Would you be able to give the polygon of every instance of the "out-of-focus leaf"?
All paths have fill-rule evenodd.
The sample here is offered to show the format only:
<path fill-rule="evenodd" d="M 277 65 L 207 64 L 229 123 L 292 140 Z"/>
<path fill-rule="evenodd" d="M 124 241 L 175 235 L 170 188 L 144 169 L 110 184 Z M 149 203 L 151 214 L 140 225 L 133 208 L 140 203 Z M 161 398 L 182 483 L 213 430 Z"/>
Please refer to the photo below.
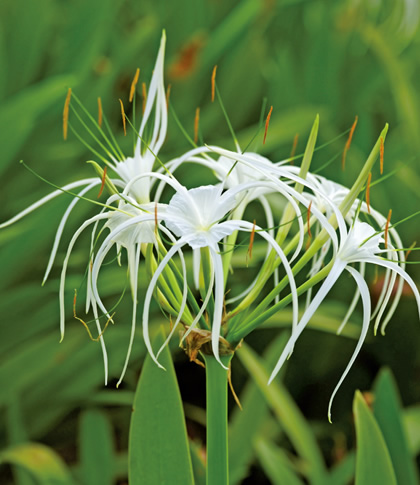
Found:
<path fill-rule="evenodd" d="M 229 482 L 233 485 L 240 482 L 246 475 L 247 470 L 254 454 L 253 445 L 254 439 L 261 430 L 262 425 L 269 414 L 269 407 L 266 402 L 263 395 L 255 381 L 250 379 L 246 387 L 240 396 L 242 410 L 237 408 L 231 413 L 229 428 Z M 272 343 L 264 355 L 264 360 L 267 366 L 274 366 L 286 342 L 287 336 L 283 333 Z"/>
<path fill-rule="evenodd" d="M 311 483 L 320 485 L 325 484 L 326 476 L 326 471 L 322 455 L 309 425 L 305 420 L 301 412 L 286 389 L 277 378 L 268 386 L 267 384 L 269 379 L 270 373 L 262 361 L 249 346 L 243 344 L 241 348 L 237 351 L 237 354 L 243 364 L 255 381 L 266 400 L 275 414 L 281 426 L 292 443 L 299 455 L 306 463 L 307 475 Z"/>
<path fill-rule="evenodd" d="M 167 483 L 173 483 L 175 476 L 177 482 L 187 485 L 194 483 L 191 460 L 180 393 L 169 349 L 165 347 L 160 356 L 160 362 L 165 367 L 166 371 L 159 368 L 149 355 L 147 356 L 138 384 L 133 405 L 133 412 L 130 426 L 129 449 L 129 481 L 131 485 Z M 153 340 L 153 348 L 158 349 L 164 342 L 163 331 Z"/>
<path fill-rule="evenodd" d="M 261 439 L 256 440 L 255 447 L 257 456 L 263 468 L 263 469 L 273 485 L 303 485 L 302 481 L 295 472 L 285 453 L 273 443 L 267 440 Z"/>
<path fill-rule="evenodd" d="M 76 84 L 74 78 L 70 76 L 57 76 L 42 81 L 20 92 L 11 98 L 0 107 L 0 146 L 2 146 L 2 154 L 0 166 L 0 174 L 3 172 L 9 163 L 23 145 L 26 139 L 31 132 L 35 125 L 39 116 L 50 106 L 55 103 L 65 95 L 66 87 Z"/>
<path fill-rule="evenodd" d="M 374 415 L 379 425 L 389 451 L 398 484 L 399 483 L 406 485 L 415 485 L 419 483 L 415 465 L 410 453 L 402 422 L 402 408 L 398 391 L 397 386 L 389 369 L 383 369 L 380 373 L 375 383 L 374 390 L 375 398 L 373 407 Z"/>
<path fill-rule="evenodd" d="M 378 424 L 366 403 L 361 393 L 357 391 L 355 396 L 353 408 L 355 417 L 357 444 L 356 473 L 355 485 L 371 485 L 375 483 L 383 485 L 397 485 L 395 474 L 387 447 L 385 441 Z"/>
<path fill-rule="evenodd" d="M 331 485 L 348 485 L 354 477 L 355 471 L 355 462 L 356 457 L 354 452 L 350 452 L 336 465 L 330 470 L 330 474 L 328 484 Z"/>
<path fill-rule="evenodd" d="M 192 465 L 193 469 L 194 479 L 194 485 L 206 485 L 206 468 L 203 455 L 203 448 L 195 442 L 190 441 L 190 448 Z"/>
<path fill-rule="evenodd" d="M 10 464 L 20 466 L 29 471 L 34 478 L 42 485 L 73 485 L 74 483 L 66 466 L 60 456 L 55 453 L 52 449 L 44 445 L 37 443 L 27 443 L 10 447 L 4 450 L 0 454 L 0 464 Z"/>
<path fill-rule="evenodd" d="M 96 409 L 92 409 L 84 412 L 81 416 L 80 424 L 79 447 L 79 452 L 81 468 L 81 481 L 86 485 L 112 485 L 114 482 L 114 448 L 111 424 L 104 413 Z"/>
<path fill-rule="evenodd" d="M 403 414 L 404 420 L 404 426 L 406 435 L 409 443 L 410 449 L 413 455 L 417 455 L 420 451 L 420 406 L 413 406 L 405 409 Z"/>

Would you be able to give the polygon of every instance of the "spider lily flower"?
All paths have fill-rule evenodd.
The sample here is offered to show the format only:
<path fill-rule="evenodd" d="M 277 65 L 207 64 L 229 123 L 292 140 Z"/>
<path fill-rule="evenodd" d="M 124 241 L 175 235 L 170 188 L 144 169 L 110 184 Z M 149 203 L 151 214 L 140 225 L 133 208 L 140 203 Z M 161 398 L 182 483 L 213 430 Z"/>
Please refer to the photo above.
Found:
<path fill-rule="evenodd" d="M 345 237 L 340 242 L 340 247 L 330 272 L 307 308 L 285 347 L 269 379 L 269 384 L 279 371 L 301 333 L 342 273 L 346 270 L 353 276 L 362 299 L 363 307 L 363 319 L 362 330 L 355 350 L 330 399 L 328 410 L 328 417 L 331 422 L 331 410 L 332 402 L 338 390 L 354 362 L 359 352 L 367 334 L 371 317 L 371 305 L 369 289 L 362 275 L 349 264 L 356 263 L 369 263 L 384 267 L 399 275 L 409 284 L 416 298 L 420 318 L 420 294 L 413 280 L 401 266 L 396 262 L 383 259 L 380 255 L 388 252 L 388 249 L 380 249 L 379 245 L 385 241 L 382 236 L 383 230 L 379 234 L 369 224 L 356 220 Z"/>

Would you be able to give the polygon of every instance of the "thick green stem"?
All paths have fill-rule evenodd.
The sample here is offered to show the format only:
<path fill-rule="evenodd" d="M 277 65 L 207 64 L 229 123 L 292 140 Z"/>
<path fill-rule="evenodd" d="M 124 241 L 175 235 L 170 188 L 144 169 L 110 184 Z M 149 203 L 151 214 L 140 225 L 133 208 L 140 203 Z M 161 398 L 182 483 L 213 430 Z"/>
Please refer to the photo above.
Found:
<path fill-rule="evenodd" d="M 213 355 L 203 355 L 206 367 L 207 412 L 206 410 L 207 422 L 207 468 L 206 485 L 228 485 L 228 434 L 227 403 L 228 371 L 219 364 Z M 226 367 L 228 366 L 233 354 L 226 356 L 221 356 L 221 361 Z"/>

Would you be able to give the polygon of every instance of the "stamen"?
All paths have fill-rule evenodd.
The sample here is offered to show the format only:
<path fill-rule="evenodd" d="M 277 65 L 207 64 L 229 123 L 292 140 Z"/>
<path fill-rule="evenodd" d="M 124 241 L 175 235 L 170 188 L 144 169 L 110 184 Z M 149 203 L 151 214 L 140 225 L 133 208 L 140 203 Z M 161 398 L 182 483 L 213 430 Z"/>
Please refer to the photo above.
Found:
<path fill-rule="evenodd" d="M 198 139 L 199 123 L 200 112 L 200 108 L 198 106 L 196 109 L 194 125 L 194 143 L 197 143 Z"/>
<path fill-rule="evenodd" d="M 77 316 L 76 312 L 77 290 L 75 289 L 73 304 L 73 314 L 74 318 L 81 322 L 87 331 L 89 336 L 92 341 L 97 342 L 99 341 L 112 319 L 115 314 L 115 312 L 109 317 L 106 323 L 104 328 L 98 336 L 98 337 L 94 338 L 86 322 L 82 319 Z"/>
<path fill-rule="evenodd" d="M 416 246 L 417 242 L 415 240 L 410 246 L 405 255 L 405 257 L 406 261 L 409 255 L 412 251 L 415 246 Z"/>
<path fill-rule="evenodd" d="M 254 242 L 255 234 L 256 220 L 254 220 L 252 230 L 250 234 L 250 240 L 248 249 L 247 253 L 247 257 L 246 259 L 248 265 L 248 261 L 252 258 L 252 251 Z"/>
<path fill-rule="evenodd" d="M 266 140 L 267 133 L 270 120 L 273 108 L 273 106 L 271 106 L 268 114 L 267 117 L 265 125 L 265 130 L 264 135 L 263 144 L 265 144 Z"/>
<path fill-rule="evenodd" d="M 369 215 L 370 213 L 370 187 L 372 174 L 370 173 L 369 173 L 367 182 L 366 195 L 366 202 Z"/>
<path fill-rule="evenodd" d="M 97 98 L 98 104 L 98 124 L 100 128 L 102 126 L 103 112 L 102 106 L 101 99 L 100 97 Z"/>
<path fill-rule="evenodd" d="M 383 174 L 384 156 L 384 141 L 383 137 L 380 137 L 380 172 L 381 176 Z"/>
<path fill-rule="evenodd" d="M 67 140 L 68 124 L 69 108 L 72 90 L 69 87 L 67 94 L 64 105 L 63 114 L 63 136 L 64 140 Z"/>
<path fill-rule="evenodd" d="M 290 155 L 291 162 L 293 165 L 294 161 L 293 159 L 294 157 L 296 152 L 299 136 L 299 135 L 297 132 L 294 137 L 292 148 Z"/>
<path fill-rule="evenodd" d="M 124 107 L 123 103 L 121 99 L 119 99 L 121 107 L 121 112 L 123 124 L 124 134 L 125 137 L 126 135 L 126 121 Z"/>
<path fill-rule="evenodd" d="M 103 174 L 101 184 L 100 190 L 97 198 L 100 198 L 104 189 L 105 184 L 106 180 L 107 170 L 107 166 L 105 166 L 103 172 Z"/>
<path fill-rule="evenodd" d="M 312 236 L 310 226 L 311 208 L 312 204 L 312 200 L 311 200 L 308 206 L 307 213 L 307 227 L 308 237 L 311 238 L 312 238 Z"/>
<path fill-rule="evenodd" d="M 342 159 L 342 170 L 346 169 L 345 168 L 345 166 L 346 156 L 351 144 L 352 139 L 358 120 L 358 116 L 356 115 L 355 119 L 349 133 L 349 137 L 348 138 L 346 144 L 344 148 Z"/>
<path fill-rule="evenodd" d="M 169 105 L 169 101 L 171 90 L 171 84 L 168 84 L 166 94 L 166 104 L 168 110 Z"/>
<path fill-rule="evenodd" d="M 215 83 L 216 75 L 217 65 L 215 65 L 212 72 L 211 81 L 211 102 L 214 102 L 215 94 Z"/>
<path fill-rule="evenodd" d="M 142 96 L 143 100 L 142 109 L 142 113 L 144 114 L 146 106 L 147 96 L 147 92 L 146 85 L 143 81 L 142 86 Z"/>
<path fill-rule="evenodd" d="M 388 247 L 388 234 L 391 217 L 392 213 L 392 209 L 389 210 L 389 211 L 387 220 L 384 233 L 384 245 L 387 250 Z"/>
<path fill-rule="evenodd" d="M 137 83 L 139 78 L 140 70 L 138 67 L 137 69 L 133 79 L 130 89 L 129 102 L 131 103 L 133 100 Z"/>

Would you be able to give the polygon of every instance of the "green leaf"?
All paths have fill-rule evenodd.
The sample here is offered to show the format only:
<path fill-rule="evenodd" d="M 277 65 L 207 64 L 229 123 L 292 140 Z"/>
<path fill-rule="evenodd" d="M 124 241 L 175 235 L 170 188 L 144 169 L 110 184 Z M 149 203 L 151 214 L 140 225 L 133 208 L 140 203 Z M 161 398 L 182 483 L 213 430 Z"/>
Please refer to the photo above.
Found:
<path fill-rule="evenodd" d="M 30 87 L 10 98 L 7 102 L 3 104 L 0 110 L 0 144 L 2 147 L 2 154 L 0 168 L 1 173 L 23 145 L 26 139 L 35 127 L 38 117 L 51 105 L 55 103 L 60 99 L 65 96 L 65 88 L 75 82 L 72 76 L 57 76 L 40 82 Z"/>
<path fill-rule="evenodd" d="M 357 447 L 356 470 L 355 485 L 370 485 L 374 484 L 389 485 L 397 485 L 395 474 L 387 447 L 385 441 L 378 424 L 359 390 L 355 396 L 353 407 L 356 425 Z"/>
<path fill-rule="evenodd" d="M 22 467 L 28 471 L 37 481 L 43 485 L 71 485 L 74 483 L 64 462 L 53 450 L 46 446 L 38 443 L 27 443 L 23 444 L 17 445 L 8 448 L 0 453 L 0 464 L 10 464 Z"/>
<path fill-rule="evenodd" d="M 194 481 L 195 485 L 206 485 L 206 466 L 203 457 L 202 451 L 203 447 L 199 444 L 193 441 L 190 441 L 190 448 L 192 464 L 194 476 Z"/>
<path fill-rule="evenodd" d="M 311 429 L 305 420 L 301 412 L 286 389 L 278 379 L 267 385 L 270 373 L 262 361 L 249 346 L 243 344 L 237 354 L 243 364 L 255 381 L 263 395 L 275 414 L 281 426 L 292 443 L 301 458 L 306 461 L 307 469 L 307 475 L 311 483 L 323 485 L 326 479 L 326 471 L 322 455 L 316 441 Z"/>
<path fill-rule="evenodd" d="M 397 482 L 406 485 L 415 485 L 419 483 L 415 465 L 409 451 L 408 442 L 404 430 L 402 420 L 402 408 L 397 386 L 393 377 L 389 369 L 383 369 L 380 373 L 375 383 L 374 390 L 375 398 L 373 407 L 374 415 L 380 427 L 389 451 L 397 480 Z"/>
<path fill-rule="evenodd" d="M 413 455 L 417 455 L 420 451 L 420 406 L 416 405 L 408 408 L 404 410 L 404 426 L 406 435 L 408 439 L 410 449 Z"/>
<path fill-rule="evenodd" d="M 113 432 L 109 421 L 104 413 L 95 409 L 85 411 L 81 416 L 80 425 L 80 446 L 79 451 L 80 455 L 81 475 L 83 484 L 88 485 L 94 485 L 98 484 L 105 485 L 114 483 L 114 455 Z"/>
<path fill-rule="evenodd" d="M 354 479 L 355 467 L 355 452 L 351 451 L 333 467 L 330 471 L 329 482 L 328 480 L 329 485 L 347 485 Z"/>
<path fill-rule="evenodd" d="M 165 367 L 166 371 L 162 370 L 155 364 L 150 356 L 147 357 L 139 380 L 133 405 L 133 412 L 130 425 L 129 450 L 129 481 L 131 485 L 149 484 L 173 484 L 175 476 L 177 483 L 188 485 L 194 483 L 191 460 L 181 399 L 169 350 L 166 346 L 160 356 L 159 361 Z M 164 340 L 163 331 L 153 341 L 153 348 L 159 348 Z"/>
<path fill-rule="evenodd" d="M 293 469 L 293 467 L 285 452 L 278 447 L 273 443 L 267 440 L 260 439 L 256 441 L 255 446 L 256 452 L 260 463 L 265 473 L 271 481 L 272 485 L 304 485 Z"/>

